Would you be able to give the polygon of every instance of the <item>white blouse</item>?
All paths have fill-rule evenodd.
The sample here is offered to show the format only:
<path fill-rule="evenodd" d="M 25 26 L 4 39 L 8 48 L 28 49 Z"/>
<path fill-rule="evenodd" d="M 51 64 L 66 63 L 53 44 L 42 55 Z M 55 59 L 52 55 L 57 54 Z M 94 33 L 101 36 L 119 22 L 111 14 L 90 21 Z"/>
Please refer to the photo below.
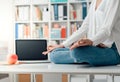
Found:
<path fill-rule="evenodd" d="M 102 43 L 106 45 L 107 47 L 111 47 L 112 43 L 115 42 L 118 50 L 120 54 L 120 14 L 119 16 L 120 12 L 120 0 L 102 0 L 102 1 L 96 10 L 95 11 L 96 1 L 98 0 L 93 0 L 87 16 L 84 21 L 81 27 L 75 32 L 65 41 L 62 44 L 66 47 L 68 47 L 73 43 L 77 41 L 81 38 L 87 34 L 87 38 L 93 41 L 93 44 L 94 46 L 99 44 Z"/>

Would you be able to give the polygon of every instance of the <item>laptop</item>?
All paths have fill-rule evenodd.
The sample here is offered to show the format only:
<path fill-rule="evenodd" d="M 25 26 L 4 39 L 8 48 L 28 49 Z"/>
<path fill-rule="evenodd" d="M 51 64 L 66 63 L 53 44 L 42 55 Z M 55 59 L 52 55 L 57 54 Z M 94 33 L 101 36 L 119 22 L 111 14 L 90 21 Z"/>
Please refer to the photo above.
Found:
<path fill-rule="evenodd" d="M 15 40 L 15 49 L 16 53 L 18 56 L 18 58 L 19 62 L 26 63 L 35 63 L 39 62 L 37 63 L 42 62 L 40 63 L 44 62 L 42 63 L 46 62 L 50 62 L 48 59 L 48 55 L 43 55 L 42 52 L 45 51 L 46 51 L 47 47 L 47 40 L 43 39 L 21 39 L 23 40 L 17 39 L 19 40 Z"/>

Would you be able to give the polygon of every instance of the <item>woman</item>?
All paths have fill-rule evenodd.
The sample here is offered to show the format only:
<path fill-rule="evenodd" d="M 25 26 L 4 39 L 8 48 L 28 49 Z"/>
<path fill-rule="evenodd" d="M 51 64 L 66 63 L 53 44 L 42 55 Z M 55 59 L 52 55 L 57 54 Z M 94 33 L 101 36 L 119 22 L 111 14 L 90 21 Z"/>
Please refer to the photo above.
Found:
<path fill-rule="evenodd" d="M 46 52 L 43 52 L 43 54 L 46 54 L 50 52 L 50 58 L 52 62 L 57 63 L 79 63 L 86 62 L 90 64 L 91 65 L 96 66 L 111 65 L 115 65 L 120 63 L 120 37 L 119 39 L 120 31 L 120 14 L 119 16 L 120 10 L 120 1 L 118 0 L 93 0 L 90 7 L 89 12 L 82 25 L 75 33 L 65 41 L 62 44 L 54 46 L 48 46 L 48 48 Z M 85 35 L 87 35 L 87 38 L 81 38 Z"/>

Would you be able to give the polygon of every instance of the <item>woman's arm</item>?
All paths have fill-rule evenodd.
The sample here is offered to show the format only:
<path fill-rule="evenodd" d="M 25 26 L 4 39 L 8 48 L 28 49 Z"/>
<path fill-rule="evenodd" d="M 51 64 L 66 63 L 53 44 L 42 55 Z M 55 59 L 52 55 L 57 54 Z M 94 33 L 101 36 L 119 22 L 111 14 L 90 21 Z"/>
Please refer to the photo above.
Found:
<path fill-rule="evenodd" d="M 90 13 L 92 9 L 92 7 L 95 2 L 95 0 L 92 0 L 92 2 L 90 6 L 89 11 L 87 15 L 80 28 L 75 32 L 68 38 L 66 38 L 68 39 L 61 44 L 65 46 L 63 47 L 70 47 L 73 43 L 77 41 L 81 38 L 86 35 L 88 29 L 89 23 Z"/>
<path fill-rule="evenodd" d="M 57 48 L 64 48 L 64 45 L 50 45 L 47 47 L 47 51 L 42 52 L 42 54 L 46 55 L 47 54 L 53 50 Z"/>
<path fill-rule="evenodd" d="M 107 39 L 109 38 L 107 37 L 110 37 L 112 31 L 112 27 L 113 28 L 115 23 L 117 10 L 119 5 L 120 5 L 119 2 L 119 0 L 108 0 L 109 2 L 108 6 L 107 4 L 108 8 L 105 13 L 106 13 L 106 17 L 102 27 L 98 33 L 96 34 L 97 35 L 91 38 L 88 38 L 93 41 L 93 45 L 97 45 L 101 43 L 102 42 L 103 42 Z"/>
<path fill-rule="evenodd" d="M 81 27 L 68 38 L 67 39 L 67 40 L 62 43 L 65 47 L 68 47 L 73 43 L 78 40 L 82 37 L 85 36 L 86 32 L 87 34 L 87 30 L 88 24 L 89 16 L 87 16 L 84 21 Z"/>

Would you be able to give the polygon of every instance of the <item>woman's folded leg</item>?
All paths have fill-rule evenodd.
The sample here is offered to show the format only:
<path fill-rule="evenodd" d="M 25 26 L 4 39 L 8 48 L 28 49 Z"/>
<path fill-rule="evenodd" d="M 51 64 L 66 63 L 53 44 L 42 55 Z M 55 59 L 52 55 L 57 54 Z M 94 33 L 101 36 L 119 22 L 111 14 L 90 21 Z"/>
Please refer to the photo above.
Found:
<path fill-rule="evenodd" d="M 115 50 L 112 48 L 103 48 L 92 46 L 83 46 L 85 47 L 80 47 L 76 48 L 71 52 L 73 57 L 76 59 L 77 63 L 86 62 L 93 66 L 100 66 L 111 65 L 115 65 L 119 63 L 119 62 L 118 58 L 119 60 L 120 58 L 118 55 L 117 53 L 116 55 L 116 50 Z"/>
<path fill-rule="evenodd" d="M 74 59 L 72 58 L 70 54 L 70 50 L 67 48 L 58 48 L 54 50 L 50 53 L 50 58 L 51 62 L 58 64 L 67 64 L 74 63 Z"/>

